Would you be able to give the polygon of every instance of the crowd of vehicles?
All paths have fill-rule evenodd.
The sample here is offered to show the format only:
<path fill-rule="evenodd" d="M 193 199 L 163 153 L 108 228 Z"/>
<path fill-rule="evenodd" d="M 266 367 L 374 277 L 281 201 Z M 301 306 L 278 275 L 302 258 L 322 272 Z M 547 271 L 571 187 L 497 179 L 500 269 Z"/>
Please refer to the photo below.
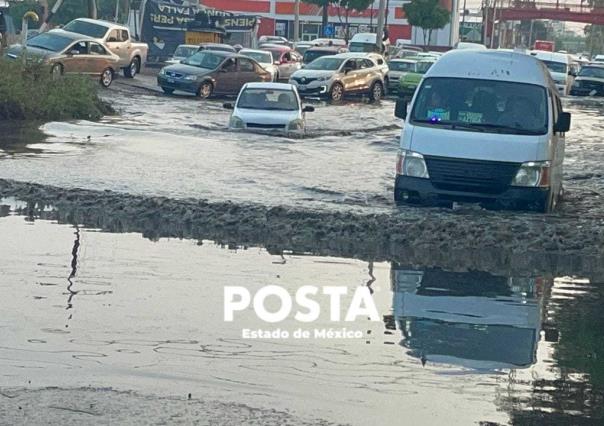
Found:
<path fill-rule="evenodd" d="M 596 56 L 592 62 L 566 53 L 546 50 L 490 49 L 476 43 L 460 43 L 451 52 L 426 52 L 410 46 L 389 46 L 382 51 L 375 48 L 375 34 L 357 34 L 349 44 L 331 38 L 293 44 L 280 37 L 263 37 L 254 49 L 215 43 L 179 46 L 157 76 L 158 86 L 167 94 L 183 91 L 205 99 L 215 95 L 236 96 L 236 102 L 223 105 L 233 111 L 228 124 L 231 129 L 255 129 L 302 133 L 306 130 L 306 113 L 314 111 L 313 106 L 303 106 L 303 99 L 310 98 L 339 102 L 349 95 L 363 95 L 371 101 L 380 101 L 389 91 L 398 95 L 394 115 L 404 120 L 396 169 L 394 196 L 396 203 L 429 204 L 479 203 L 485 206 L 519 207 L 548 212 L 555 208 L 562 194 L 562 166 L 565 148 L 564 137 L 570 126 L 571 116 L 563 110 L 561 96 L 604 96 L 604 57 Z M 77 19 L 64 27 L 34 36 L 28 41 L 27 55 L 44 57 L 56 75 L 74 73 L 96 75 L 107 88 L 119 70 L 131 78 L 138 73 L 146 58 L 146 45 L 131 41 L 127 28 L 100 21 Z M 8 49 L 9 58 L 18 58 L 24 50 L 20 45 Z"/>

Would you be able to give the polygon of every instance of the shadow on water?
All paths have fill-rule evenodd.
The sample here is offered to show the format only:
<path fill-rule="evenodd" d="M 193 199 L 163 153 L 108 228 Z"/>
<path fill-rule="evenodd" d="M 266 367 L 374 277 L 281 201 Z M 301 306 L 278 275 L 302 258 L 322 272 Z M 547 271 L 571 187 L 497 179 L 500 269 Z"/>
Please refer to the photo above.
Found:
<path fill-rule="evenodd" d="M 499 407 L 509 413 L 512 424 L 596 425 L 604 419 L 604 313 L 601 308 L 604 297 L 604 286 L 586 279 L 566 277 L 550 278 L 536 275 L 516 276 L 495 274 L 483 271 L 453 272 L 437 268 L 416 268 L 393 262 L 391 268 L 391 279 L 393 295 L 392 314 L 384 316 L 385 328 L 401 336 L 399 344 L 407 354 L 421 361 L 423 366 L 436 364 L 455 365 L 484 373 L 494 372 L 501 375 L 500 383 L 503 389 L 498 395 L 496 402 Z"/>

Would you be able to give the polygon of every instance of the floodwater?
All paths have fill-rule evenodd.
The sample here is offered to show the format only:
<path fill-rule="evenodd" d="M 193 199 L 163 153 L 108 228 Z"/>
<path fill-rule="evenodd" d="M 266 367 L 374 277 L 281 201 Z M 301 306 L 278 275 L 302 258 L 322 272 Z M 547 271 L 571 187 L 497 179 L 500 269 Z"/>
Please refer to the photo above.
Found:
<path fill-rule="evenodd" d="M 394 102 L 386 100 L 375 106 L 355 99 L 340 105 L 317 104 L 316 112 L 307 114 L 308 135 L 302 139 L 270 135 L 227 131 L 229 111 L 223 109 L 221 100 L 202 102 L 192 97 L 159 95 L 117 84 L 111 92 L 110 102 L 121 112 L 119 116 L 106 119 L 99 123 L 50 123 L 41 127 L 50 136 L 43 143 L 38 140 L 19 145 L 0 143 L 0 178 L 68 187 L 122 191 L 134 194 L 169 196 L 173 198 L 203 198 L 212 201 L 231 200 L 238 203 L 258 202 L 267 205 L 300 206 L 306 208 L 371 212 L 391 210 L 395 160 L 401 123 L 393 116 Z M 604 149 L 600 143 L 603 127 L 604 100 L 566 100 L 566 107 L 573 115 L 573 129 L 567 136 L 567 153 L 565 167 L 565 185 L 568 202 L 562 207 L 560 215 L 602 216 L 604 181 L 600 166 L 604 160 Z"/>
<path fill-rule="evenodd" d="M 74 424 L 132 420 L 129 413 L 147 406 L 167 423 L 216 418 L 206 424 L 246 424 L 235 404 L 243 404 L 273 415 L 286 411 L 295 419 L 265 424 L 389 424 L 404 418 L 407 424 L 576 424 L 599 424 L 604 414 L 604 365 L 602 358 L 604 317 L 601 307 L 604 297 L 602 276 L 535 270 L 529 274 L 512 270 L 505 274 L 485 261 L 483 270 L 451 270 L 428 263 L 385 262 L 284 252 L 275 255 L 260 247 L 221 246 L 206 240 L 146 239 L 137 233 L 115 233 L 41 219 L 53 211 L 53 206 L 42 206 L 25 217 L 18 214 L 24 203 L 14 199 L 0 200 L 1 269 L 0 330 L 0 424 L 27 424 L 69 420 Z M 343 317 L 355 289 L 368 287 L 379 314 L 377 322 L 363 315 L 351 322 L 330 321 L 330 300 L 316 296 L 322 312 L 316 323 L 301 323 L 290 317 L 277 324 L 262 322 L 251 308 L 236 313 L 232 323 L 223 320 L 223 287 L 241 285 L 253 292 L 271 283 L 293 293 L 302 285 L 347 287 L 341 309 Z M 243 339 L 243 329 L 299 330 L 343 329 L 360 333 L 360 337 L 344 339 L 309 338 Z M 189 404 L 204 401 L 201 414 Z M 112 393 L 111 389 L 136 393 Z"/>

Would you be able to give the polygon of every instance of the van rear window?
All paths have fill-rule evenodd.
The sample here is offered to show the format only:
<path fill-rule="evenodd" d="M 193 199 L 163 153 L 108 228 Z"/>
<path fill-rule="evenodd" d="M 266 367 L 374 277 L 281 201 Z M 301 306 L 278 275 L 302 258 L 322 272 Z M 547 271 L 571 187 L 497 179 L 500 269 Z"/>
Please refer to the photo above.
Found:
<path fill-rule="evenodd" d="M 411 120 L 414 124 L 445 127 L 455 130 L 466 130 L 492 133 L 537 135 L 548 133 L 548 124 L 547 93 L 544 87 L 528 84 L 489 80 L 449 78 L 429 78 L 424 80 L 417 95 L 411 115 Z"/>

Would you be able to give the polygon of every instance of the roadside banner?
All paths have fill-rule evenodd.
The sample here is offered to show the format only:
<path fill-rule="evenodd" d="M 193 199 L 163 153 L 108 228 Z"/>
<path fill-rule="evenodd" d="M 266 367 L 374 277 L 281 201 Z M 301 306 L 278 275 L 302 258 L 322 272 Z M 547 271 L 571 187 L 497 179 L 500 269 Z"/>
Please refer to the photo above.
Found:
<path fill-rule="evenodd" d="M 185 34 L 188 28 L 200 20 L 218 28 L 222 28 L 228 32 L 242 32 L 253 31 L 257 21 L 256 16 L 242 15 L 238 16 L 231 13 L 204 7 L 197 4 L 179 3 L 173 0 L 171 2 L 151 0 L 145 0 L 142 10 L 141 40 L 149 45 L 149 57 L 156 58 L 165 58 L 171 56 L 179 44 L 185 43 Z"/>

